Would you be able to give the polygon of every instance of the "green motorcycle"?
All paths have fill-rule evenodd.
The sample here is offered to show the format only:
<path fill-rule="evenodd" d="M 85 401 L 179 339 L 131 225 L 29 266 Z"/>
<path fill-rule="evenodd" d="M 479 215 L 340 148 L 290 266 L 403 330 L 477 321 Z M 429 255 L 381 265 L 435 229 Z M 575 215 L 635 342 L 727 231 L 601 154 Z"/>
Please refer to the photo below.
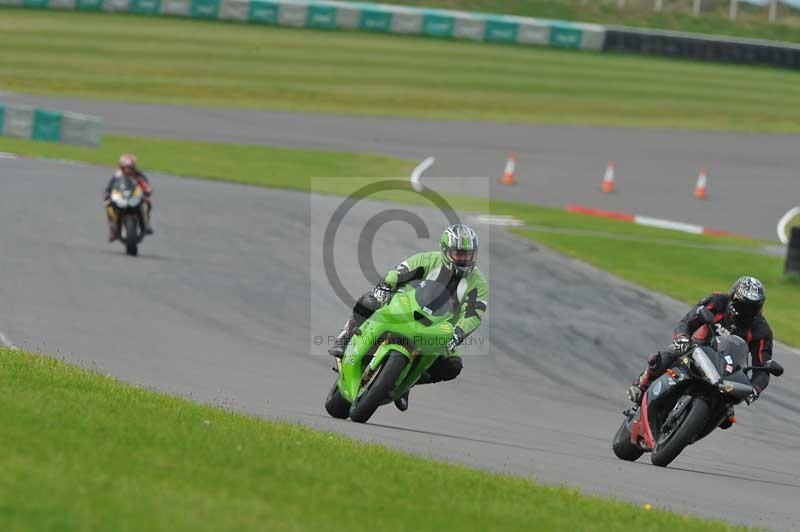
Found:
<path fill-rule="evenodd" d="M 337 359 L 338 377 L 326 400 L 325 408 L 332 417 L 365 423 L 380 406 L 391 403 L 409 391 L 432 364 L 445 353 L 445 347 L 453 335 L 454 310 L 451 295 L 441 283 L 427 280 L 410 283 L 398 291 L 388 304 L 378 310 L 356 331 L 341 360 Z"/>

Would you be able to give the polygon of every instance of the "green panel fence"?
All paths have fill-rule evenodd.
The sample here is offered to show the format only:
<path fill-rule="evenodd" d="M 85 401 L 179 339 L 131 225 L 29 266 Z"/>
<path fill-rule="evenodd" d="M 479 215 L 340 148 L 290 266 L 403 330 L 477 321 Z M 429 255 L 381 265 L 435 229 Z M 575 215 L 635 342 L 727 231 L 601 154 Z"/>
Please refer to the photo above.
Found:
<path fill-rule="evenodd" d="M 130 11 L 131 13 L 189 17 L 203 19 L 240 21 L 250 23 L 333 30 L 337 28 L 376 32 L 412 34 L 443 38 L 463 39 L 496 43 L 509 43 L 599 50 L 603 48 L 606 30 L 603 26 L 497 15 L 476 14 L 445 10 L 417 8 L 408 6 L 326 0 L 133 0 L 116 2 L 112 0 L 0 0 L 0 6 L 22 4 L 27 7 L 61 9 Z"/>
<path fill-rule="evenodd" d="M 367 9 L 363 9 L 360 14 L 359 29 L 366 31 L 390 32 L 392 27 L 393 14 L 387 11 Z"/>
<path fill-rule="evenodd" d="M 255 1 L 250 1 L 248 8 L 248 16 L 247 21 L 255 23 L 275 25 L 278 24 L 279 16 L 279 6 L 277 2 Z"/>
<path fill-rule="evenodd" d="M 60 111 L 34 108 L 22 105 L 8 105 L 0 104 L 0 135 L 10 136 L 46 142 L 58 142 L 89 146 L 95 146 L 99 144 L 101 136 L 102 120 L 98 117 Z"/>

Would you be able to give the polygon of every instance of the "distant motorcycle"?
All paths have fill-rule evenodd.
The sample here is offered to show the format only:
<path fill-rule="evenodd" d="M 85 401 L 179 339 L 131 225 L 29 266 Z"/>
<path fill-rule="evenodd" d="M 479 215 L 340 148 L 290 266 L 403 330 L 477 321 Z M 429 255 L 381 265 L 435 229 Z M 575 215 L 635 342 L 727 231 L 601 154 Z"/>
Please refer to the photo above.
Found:
<path fill-rule="evenodd" d="M 625 418 L 613 439 L 612 449 L 619 459 L 635 462 L 644 452 L 651 452 L 651 462 L 657 466 L 666 467 L 689 445 L 708 435 L 728 418 L 733 406 L 742 402 L 754 391 L 746 372 L 756 369 L 765 371 L 778 378 L 784 371 L 780 364 L 771 360 L 763 367 L 745 366 L 749 348 L 744 340 L 734 335 L 717 336 L 710 310 L 701 307 L 698 312 L 708 326 L 711 336 L 710 346 L 697 345 L 679 359 L 678 363 L 650 385 L 638 406 L 624 412 Z"/>
<path fill-rule="evenodd" d="M 136 179 L 124 176 L 115 180 L 111 190 L 109 208 L 112 215 L 112 220 L 116 225 L 116 230 L 120 240 L 124 245 L 128 256 L 138 256 L 138 246 L 145 236 L 144 228 L 141 211 L 144 198 L 144 192 Z"/>
<path fill-rule="evenodd" d="M 453 325 L 449 322 L 454 317 L 452 299 L 445 286 L 435 281 L 428 280 L 409 283 L 396 293 L 389 304 L 376 311 L 358 330 L 345 351 L 342 360 L 337 359 L 338 378 L 329 393 L 325 403 L 326 410 L 332 417 L 365 423 L 381 405 L 389 404 L 407 393 L 434 362 L 445 353 L 445 347 L 453 334 Z"/>

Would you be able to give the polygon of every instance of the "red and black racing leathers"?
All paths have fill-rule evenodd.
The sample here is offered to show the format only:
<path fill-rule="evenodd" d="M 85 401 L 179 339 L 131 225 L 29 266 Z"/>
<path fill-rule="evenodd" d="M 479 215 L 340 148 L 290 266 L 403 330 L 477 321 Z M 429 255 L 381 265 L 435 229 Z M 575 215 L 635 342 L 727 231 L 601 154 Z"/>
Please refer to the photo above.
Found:
<path fill-rule="evenodd" d="M 772 358 L 773 340 L 773 333 L 766 319 L 760 313 L 749 323 L 742 323 L 734 318 L 729 310 L 730 294 L 714 293 L 699 302 L 697 306 L 685 315 L 674 330 L 673 337 L 690 336 L 694 340 L 701 343 L 709 337 L 708 327 L 697 313 L 697 307 L 704 306 L 714 314 L 714 323 L 719 334 L 734 334 L 741 337 L 747 342 L 751 356 L 751 366 L 762 366 Z M 648 360 L 648 369 L 641 384 L 647 385 L 673 365 L 681 353 L 673 348 L 650 356 Z M 766 372 L 754 370 L 750 379 L 757 392 L 761 393 L 768 385 L 771 376 Z"/>

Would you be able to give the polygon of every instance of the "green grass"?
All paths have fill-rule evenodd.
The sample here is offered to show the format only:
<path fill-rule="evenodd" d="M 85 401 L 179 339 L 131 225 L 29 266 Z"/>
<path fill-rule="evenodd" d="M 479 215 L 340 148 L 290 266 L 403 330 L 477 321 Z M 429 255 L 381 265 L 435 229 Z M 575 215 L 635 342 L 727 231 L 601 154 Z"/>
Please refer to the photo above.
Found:
<path fill-rule="evenodd" d="M 383 155 L 359 153 L 246 145 L 109 135 L 105 135 L 99 148 L 77 147 L 63 144 L 45 143 L 0 136 L 0 150 L 17 154 L 79 161 L 114 167 L 120 153 L 135 153 L 144 169 L 174 174 L 263 186 L 309 190 L 311 178 L 366 177 L 370 178 L 408 176 L 414 166 L 413 162 Z M 340 179 L 325 187 L 325 180 L 317 180 L 320 184 L 317 189 L 322 192 L 336 192 Z"/>
<path fill-rule="evenodd" d="M 381 0 L 385 3 L 520 15 L 525 16 L 607 24 L 647 27 L 704 33 L 720 34 L 754 38 L 800 42 L 800 12 L 787 6 L 781 6 L 777 23 L 772 25 L 768 20 L 768 8 L 740 2 L 738 19 L 734 23 L 728 19 L 729 0 L 703 0 L 703 11 L 700 17 L 694 17 L 691 12 L 692 2 L 688 0 L 664 0 L 664 10 L 660 13 L 655 12 L 653 0 L 627 0 L 624 9 L 617 9 L 617 0 L 591 0 L 585 3 L 578 0 Z"/>
<path fill-rule="evenodd" d="M 734 530 L 732 526 L 582 495 L 569 489 L 543 487 L 525 479 L 486 473 L 411 456 L 285 423 L 265 421 L 135 387 L 49 358 L 0 349 L 0 424 L 3 428 L 3 451 L 0 456 L 0 528 L 3 532 L 72 530 L 169 531 L 279 530 L 284 531 L 351 530 L 566 530 L 605 531 L 627 529 L 634 521 L 642 531 L 685 531 Z"/>
<path fill-rule="evenodd" d="M 0 19 L 0 90 L 138 102 L 154 102 L 315 112 L 521 122 L 784 132 L 800 132 L 800 72 L 773 69 L 529 47 L 484 44 L 398 36 L 304 30 L 116 14 L 2 9 Z"/>

